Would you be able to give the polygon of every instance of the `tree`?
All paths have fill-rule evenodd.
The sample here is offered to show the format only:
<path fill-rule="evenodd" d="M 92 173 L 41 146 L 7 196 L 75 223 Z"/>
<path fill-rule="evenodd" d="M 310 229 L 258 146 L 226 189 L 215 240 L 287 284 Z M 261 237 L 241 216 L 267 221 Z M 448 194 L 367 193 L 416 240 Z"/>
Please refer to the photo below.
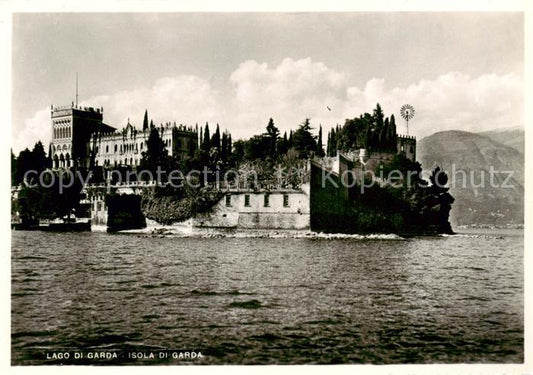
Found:
<path fill-rule="evenodd" d="M 336 137 L 337 139 L 337 133 L 335 128 L 332 128 L 328 133 L 327 150 L 326 148 L 327 154 L 328 156 L 332 157 L 336 156 L 337 146 L 337 142 Z"/>
<path fill-rule="evenodd" d="M 244 158 L 247 160 L 265 159 L 271 156 L 269 148 L 270 146 L 270 137 L 263 135 L 255 135 L 248 140 L 244 142 Z"/>
<path fill-rule="evenodd" d="M 166 167 L 168 163 L 168 152 L 164 143 L 160 136 L 158 129 L 154 127 L 151 127 L 149 136 L 147 142 L 147 149 L 142 154 L 140 165 L 141 169 L 145 169 L 150 171 L 154 174 L 157 170 L 157 167 Z"/>
<path fill-rule="evenodd" d="M 385 118 L 384 125 L 382 130 L 380 133 L 380 143 L 384 149 L 388 151 L 391 149 L 390 144 L 389 135 L 390 131 L 390 127 L 389 118 Z"/>
<path fill-rule="evenodd" d="M 11 148 L 11 186 L 16 186 L 17 184 L 17 159 L 14 154 Z"/>
<path fill-rule="evenodd" d="M 390 122 L 387 135 L 388 145 L 390 150 L 396 150 L 397 146 L 397 132 L 394 115 L 392 114 L 390 118 Z"/>
<path fill-rule="evenodd" d="M 211 141 L 210 137 L 209 126 L 207 122 L 206 121 L 205 129 L 203 135 L 203 141 L 201 147 L 203 150 L 208 151 L 211 147 Z"/>
<path fill-rule="evenodd" d="M 282 138 L 278 138 L 276 145 L 277 155 L 281 156 L 285 155 L 290 148 L 289 141 L 287 136 L 287 132 L 284 132 L 284 134 Z"/>
<path fill-rule="evenodd" d="M 40 140 L 35 145 L 32 151 L 32 159 L 33 169 L 37 171 L 37 173 L 41 173 L 43 171 L 48 167 L 49 167 L 48 159 L 44 150 L 44 148 Z"/>
<path fill-rule="evenodd" d="M 221 144 L 221 149 L 220 156 L 223 161 L 226 161 L 227 159 L 227 134 L 225 131 L 222 135 Z"/>
<path fill-rule="evenodd" d="M 210 147 L 214 147 L 219 151 L 220 151 L 221 143 L 221 139 L 219 127 L 219 126 L 218 122 L 217 125 L 215 133 L 214 132 L 212 139 L 211 137 Z"/>
<path fill-rule="evenodd" d="M 244 146 L 245 142 L 242 140 L 238 140 L 233 143 L 232 155 L 231 158 L 233 164 L 235 165 L 242 161 L 244 157 Z"/>
<path fill-rule="evenodd" d="M 376 124 L 377 130 L 379 131 L 383 128 L 384 120 L 384 115 L 381 107 L 379 103 L 377 103 L 376 107 L 374 110 L 373 114 Z"/>
<path fill-rule="evenodd" d="M 317 146 L 315 138 L 311 132 L 310 119 L 306 118 L 304 121 L 294 133 L 293 136 L 293 147 L 299 152 L 300 158 L 305 159 L 309 157 L 313 151 L 314 153 Z"/>
<path fill-rule="evenodd" d="M 232 152 L 232 138 L 231 133 L 228 132 L 227 147 L 227 149 L 226 154 L 229 156 L 227 157 L 231 156 Z"/>
<path fill-rule="evenodd" d="M 147 110 L 145 110 L 145 112 L 143 122 L 143 132 L 147 131 L 149 126 L 148 121 L 148 117 Z"/>
<path fill-rule="evenodd" d="M 320 124 L 319 129 L 319 131 L 317 145 L 316 152 L 317 156 L 321 157 L 325 156 L 325 154 L 322 142 L 322 128 Z"/>
<path fill-rule="evenodd" d="M 17 173 L 16 178 L 16 184 L 23 182 L 24 176 L 27 171 L 36 169 L 34 167 L 33 155 L 31 151 L 27 148 L 19 153 L 17 160 L 16 169 Z"/>
<path fill-rule="evenodd" d="M 275 156 L 276 154 L 276 144 L 279 134 L 279 130 L 274 124 L 274 122 L 272 118 L 270 118 L 266 128 L 267 134 L 269 136 L 270 140 L 269 145 L 269 149 L 270 155 Z"/>
<path fill-rule="evenodd" d="M 288 142 L 289 148 L 291 148 L 293 147 L 293 131 L 291 130 L 290 129 Z"/>

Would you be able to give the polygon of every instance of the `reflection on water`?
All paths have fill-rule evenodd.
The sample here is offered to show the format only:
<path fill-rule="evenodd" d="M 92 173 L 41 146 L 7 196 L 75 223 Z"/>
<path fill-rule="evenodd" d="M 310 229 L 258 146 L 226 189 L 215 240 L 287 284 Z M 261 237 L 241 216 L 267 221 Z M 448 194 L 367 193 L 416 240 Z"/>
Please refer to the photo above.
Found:
<path fill-rule="evenodd" d="M 119 353 L 118 359 L 87 362 L 70 360 L 62 363 L 140 364 L 184 363 L 173 359 L 132 359 L 130 353 L 166 350 L 201 352 L 203 358 L 188 362 L 209 364 L 394 363 L 523 362 L 523 234 L 517 230 L 498 233 L 392 240 L 278 238 L 187 238 L 89 233 L 79 234 L 32 232 L 12 232 L 12 364 L 51 364 L 45 354 L 62 350 L 109 351 Z"/>

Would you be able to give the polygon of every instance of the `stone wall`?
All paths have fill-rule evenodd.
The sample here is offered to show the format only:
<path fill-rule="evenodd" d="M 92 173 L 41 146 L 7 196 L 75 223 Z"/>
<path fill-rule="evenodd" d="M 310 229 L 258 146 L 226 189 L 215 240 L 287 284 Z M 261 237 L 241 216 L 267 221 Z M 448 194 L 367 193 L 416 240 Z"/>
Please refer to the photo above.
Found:
<path fill-rule="evenodd" d="M 339 173 L 324 170 L 320 165 L 313 163 L 311 167 L 310 198 L 310 229 L 319 232 L 344 232 L 350 227 L 348 207 L 349 209 L 349 189 L 343 187 Z M 342 166 L 339 170 L 345 170 L 346 166 Z"/>
<path fill-rule="evenodd" d="M 298 229 L 305 230 L 310 228 L 309 184 L 304 184 L 301 190 L 284 190 L 253 192 L 229 192 L 215 205 L 210 213 L 199 215 L 193 219 L 192 226 L 202 227 L 257 229 Z"/>

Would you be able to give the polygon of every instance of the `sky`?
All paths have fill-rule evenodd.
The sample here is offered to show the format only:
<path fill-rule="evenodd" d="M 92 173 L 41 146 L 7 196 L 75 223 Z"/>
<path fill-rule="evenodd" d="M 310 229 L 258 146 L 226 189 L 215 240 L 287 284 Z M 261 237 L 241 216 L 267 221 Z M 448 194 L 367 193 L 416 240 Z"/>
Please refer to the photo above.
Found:
<path fill-rule="evenodd" d="M 104 122 L 121 129 L 129 121 L 141 128 L 145 109 L 154 123 L 174 122 L 189 125 L 217 124 L 231 132 L 235 140 L 264 132 L 270 116 L 282 132 L 294 129 L 307 117 L 316 131 L 320 124 L 324 130 L 372 110 L 379 102 L 387 116 L 396 115 L 399 133 L 406 133 L 405 124 L 399 114 L 402 104 L 413 104 L 417 113 L 409 124 L 410 134 L 420 138 L 442 130 L 484 131 L 498 128 L 524 126 L 524 26 L 522 13 L 504 12 L 463 13 L 457 12 L 340 12 L 334 13 L 17 13 L 13 15 L 12 51 L 12 146 L 15 153 L 41 140 L 47 146 L 51 136 L 50 106 L 68 105 L 76 99 L 76 72 L 79 77 L 79 101 L 81 105 L 104 107 Z"/>

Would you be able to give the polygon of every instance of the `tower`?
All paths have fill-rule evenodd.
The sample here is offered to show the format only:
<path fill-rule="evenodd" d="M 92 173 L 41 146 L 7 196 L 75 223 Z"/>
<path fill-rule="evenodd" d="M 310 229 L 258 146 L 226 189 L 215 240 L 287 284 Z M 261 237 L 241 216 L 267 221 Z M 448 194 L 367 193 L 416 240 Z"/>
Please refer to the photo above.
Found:
<path fill-rule="evenodd" d="M 51 155 L 53 168 L 86 167 L 90 167 L 90 148 L 89 142 L 91 135 L 102 127 L 103 111 L 101 108 L 86 107 L 79 107 L 73 103 L 69 106 L 51 107 L 51 122 L 52 128 Z"/>
<path fill-rule="evenodd" d="M 412 161 L 416 161 L 416 139 L 414 136 L 404 135 L 398 135 L 397 140 L 397 153 L 405 155 L 406 158 Z"/>

